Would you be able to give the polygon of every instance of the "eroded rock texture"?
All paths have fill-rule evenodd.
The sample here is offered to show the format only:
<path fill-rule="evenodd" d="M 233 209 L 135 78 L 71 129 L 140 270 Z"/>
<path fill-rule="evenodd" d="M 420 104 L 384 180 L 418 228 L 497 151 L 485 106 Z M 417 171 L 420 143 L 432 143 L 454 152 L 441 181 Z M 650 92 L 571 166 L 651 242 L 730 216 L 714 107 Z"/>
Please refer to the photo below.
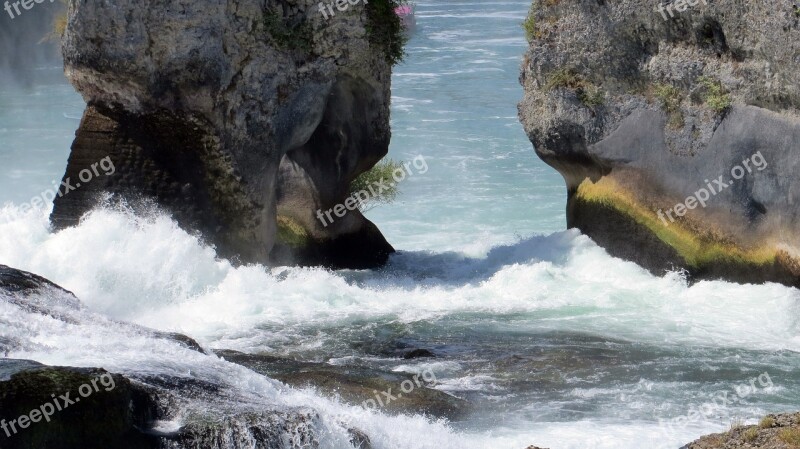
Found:
<path fill-rule="evenodd" d="M 123 201 L 136 208 L 152 203 L 170 212 L 183 227 L 200 233 L 218 248 L 218 254 L 245 262 L 268 262 L 275 243 L 279 207 L 285 221 L 304 238 L 290 251 L 279 251 L 280 262 L 321 263 L 337 266 L 373 266 L 384 262 L 393 250 L 373 224 L 356 212 L 339 225 L 321 229 L 308 218 L 319 208 L 344 201 L 349 182 L 387 154 L 389 139 L 390 66 L 382 48 L 372 44 L 367 29 L 368 13 L 361 3 L 326 20 L 312 1 L 200 0 L 143 3 L 123 0 L 111 3 L 93 0 L 69 2 L 69 24 L 62 44 L 67 76 L 89 104 L 77 134 L 65 175 L 76 189 L 56 199 L 52 219 L 56 228 L 73 225 L 100 201 Z M 114 174 L 97 176 L 78 187 L 80 172 L 108 156 L 115 166 Z"/>
<path fill-rule="evenodd" d="M 660 3 L 642 0 L 603 1 L 593 0 L 537 1 L 533 4 L 527 26 L 531 45 L 525 57 L 521 79 L 526 94 L 519 106 L 519 116 L 539 156 L 563 175 L 568 188 L 567 226 L 577 227 L 615 255 L 636 261 L 659 275 L 669 269 L 684 269 L 695 278 L 722 278 L 744 282 L 774 281 L 800 286 L 798 207 L 800 150 L 800 10 L 789 2 L 768 3 L 725 0 L 668 3 L 673 12 L 656 10 Z"/>

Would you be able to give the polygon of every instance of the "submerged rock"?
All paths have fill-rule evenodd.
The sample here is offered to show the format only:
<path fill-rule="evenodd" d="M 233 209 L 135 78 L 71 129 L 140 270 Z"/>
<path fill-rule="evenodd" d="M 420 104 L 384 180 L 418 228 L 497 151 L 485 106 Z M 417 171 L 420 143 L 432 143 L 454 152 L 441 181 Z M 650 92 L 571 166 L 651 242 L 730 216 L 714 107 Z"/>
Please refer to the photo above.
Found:
<path fill-rule="evenodd" d="M 214 351 L 226 360 L 241 365 L 295 387 L 313 387 L 322 393 L 354 405 L 360 405 L 389 413 L 422 414 L 456 420 L 463 417 L 468 411 L 466 402 L 448 394 L 431 388 L 421 379 L 420 385 L 415 384 L 411 376 L 400 373 L 382 371 L 359 367 L 329 365 L 321 363 L 299 362 L 288 359 L 266 355 L 249 354 L 228 350 Z M 401 384 L 405 381 L 411 381 L 414 389 L 408 393 L 401 392 Z M 382 405 L 376 397 L 381 399 Z"/>
<path fill-rule="evenodd" d="M 381 265 L 394 250 L 375 227 L 356 210 L 327 227 L 316 219 L 317 209 L 326 210 L 344 202 L 350 182 L 387 154 L 390 136 L 389 117 L 391 58 L 380 37 L 400 21 L 395 15 L 380 18 L 370 11 L 385 0 L 356 5 L 330 18 L 323 17 L 311 0 L 264 2 L 252 0 L 141 3 L 127 0 L 110 5 L 98 0 L 72 3 L 63 44 L 66 76 L 89 104 L 77 132 L 59 196 L 55 200 L 51 221 L 57 229 L 71 226 L 100 202 L 123 202 L 139 212 L 153 205 L 170 213 L 184 229 L 200 232 L 222 255 L 244 263 L 297 263 L 360 268 Z M 285 240 L 270 258 L 279 230 L 299 238 Z M 278 229 L 279 216 L 300 229 Z"/>
<path fill-rule="evenodd" d="M 800 65 L 800 19 L 792 3 L 763 4 L 730 0 L 700 3 L 683 9 L 659 12 L 652 2 L 633 0 L 614 1 L 571 0 L 556 2 L 534 2 L 525 25 L 531 45 L 523 61 L 521 80 L 526 96 L 519 106 L 519 116 L 538 156 L 561 173 L 567 183 L 567 225 L 581 230 L 614 255 L 637 262 L 657 274 L 680 268 L 696 279 L 720 278 L 742 282 L 777 282 L 800 287 L 800 211 L 794 199 L 800 195 Z"/>

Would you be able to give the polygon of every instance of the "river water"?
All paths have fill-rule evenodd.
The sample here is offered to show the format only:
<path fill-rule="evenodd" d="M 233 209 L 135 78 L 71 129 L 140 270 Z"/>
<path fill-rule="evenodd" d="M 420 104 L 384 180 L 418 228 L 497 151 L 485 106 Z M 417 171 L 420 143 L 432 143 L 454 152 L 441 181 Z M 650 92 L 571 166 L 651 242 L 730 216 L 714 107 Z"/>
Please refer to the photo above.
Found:
<path fill-rule="evenodd" d="M 408 57 L 394 72 L 391 158 L 407 162 L 422 155 L 429 169 L 416 171 L 400 184 L 398 201 L 367 213 L 399 251 L 384 270 L 356 272 L 290 268 L 233 267 L 161 214 L 139 219 L 121 210 L 99 210 L 86 217 L 80 226 L 54 234 L 48 228 L 49 205 L 28 211 L 21 206 L 50 188 L 61 177 L 84 103 L 53 65 L 37 68 L 48 75 L 30 87 L 6 83 L 0 92 L 0 246 L 0 263 L 38 273 L 74 292 L 86 306 L 67 312 L 75 317 L 72 325 L 29 315 L 0 302 L 0 337 L 22 342 L 9 356 L 62 365 L 99 366 L 122 373 L 176 373 L 228 384 L 243 395 L 282 406 L 313 406 L 332 427 L 323 447 L 349 447 L 335 423 L 344 421 L 367 432 L 376 448 L 496 448 L 523 449 L 532 444 L 553 449 L 677 447 L 704 434 L 728 429 L 732 422 L 753 421 L 765 413 L 800 410 L 800 293 L 784 286 L 703 282 L 690 286 L 675 272 L 657 278 L 631 263 L 615 259 L 578 232 L 565 230 L 565 188 L 560 175 L 537 159 L 515 115 L 522 92 L 517 80 L 526 43 L 520 25 L 530 4 L 523 1 L 418 1 L 416 30 L 408 46 Z M 390 417 L 322 398 L 312 391 L 288 390 L 241 367 L 144 337 L 117 321 L 188 334 L 210 348 L 268 353 L 333 364 L 435 374 L 438 389 L 468 401 L 472 413 L 457 422 L 434 421 L 421 416 Z M 399 348 L 425 348 L 437 357 L 407 360 L 388 355 Z"/>

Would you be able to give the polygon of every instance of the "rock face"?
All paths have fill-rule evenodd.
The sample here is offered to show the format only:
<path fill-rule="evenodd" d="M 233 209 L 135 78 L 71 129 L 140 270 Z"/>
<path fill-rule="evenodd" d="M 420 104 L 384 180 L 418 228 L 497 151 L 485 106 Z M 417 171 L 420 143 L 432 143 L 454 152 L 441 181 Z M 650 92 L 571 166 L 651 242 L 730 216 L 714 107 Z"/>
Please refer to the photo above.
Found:
<path fill-rule="evenodd" d="M 638 262 L 658 275 L 669 269 L 682 269 L 695 279 L 721 278 L 741 282 L 775 281 L 800 287 L 800 208 L 796 203 L 800 190 L 800 114 L 800 9 L 790 2 L 769 4 L 728 0 L 666 3 L 662 14 L 657 3 L 641 0 L 604 1 L 600 0 L 536 0 L 525 25 L 530 42 L 520 80 L 526 94 L 519 106 L 519 117 L 540 158 L 563 174 L 568 189 L 567 226 L 578 228 L 614 255 Z"/>
<path fill-rule="evenodd" d="M 292 240 L 293 251 L 282 250 L 276 258 L 302 263 L 324 263 L 334 266 L 373 266 L 384 262 L 393 250 L 373 224 L 355 212 L 340 224 L 324 228 L 312 219 L 317 209 L 327 209 L 345 200 L 350 181 L 379 161 L 388 152 L 391 59 L 380 31 L 396 24 L 397 16 L 379 14 L 369 9 L 391 4 L 389 0 L 357 4 L 326 19 L 312 0 L 159 2 L 150 6 L 130 1 L 109 3 L 94 0 L 70 3 L 68 27 L 62 44 L 67 77 L 89 104 L 77 133 L 64 178 L 74 188 L 62 187 L 63 196 L 56 198 L 51 219 L 56 229 L 72 225 L 101 201 L 124 202 L 138 210 L 154 204 L 170 212 L 184 229 L 200 232 L 224 256 L 247 262 L 269 262 L 279 222 L 300 239 Z M 114 170 L 91 169 L 103 160 Z"/>

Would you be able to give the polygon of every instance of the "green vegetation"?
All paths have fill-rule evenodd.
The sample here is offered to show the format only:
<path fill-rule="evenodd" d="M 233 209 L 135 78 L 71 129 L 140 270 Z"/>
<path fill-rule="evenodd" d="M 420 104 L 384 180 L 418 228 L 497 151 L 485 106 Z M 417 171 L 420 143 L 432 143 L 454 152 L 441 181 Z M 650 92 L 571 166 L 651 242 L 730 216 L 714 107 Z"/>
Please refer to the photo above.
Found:
<path fill-rule="evenodd" d="M 545 86 L 545 90 L 553 90 L 559 88 L 574 89 L 578 98 L 586 107 L 594 107 L 603 104 L 605 100 L 605 92 L 601 89 L 588 81 L 573 68 L 562 68 L 555 71 L 549 78 Z"/>
<path fill-rule="evenodd" d="M 291 24 L 279 13 L 274 11 L 269 11 L 264 14 L 263 20 L 264 28 L 267 35 L 271 37 L 276 46 L 282 49 L 295 49 L 310 52 L 313 46 L 313 32 L 311 28 L 307 23 L 303 22 Z"/>
<path fill-rule="evenodd" d="M 765 416 L 767 417 L 762 418 L 759 423 L 759 427 L 763 429 L 771 428 L 775 423 L 775 419 L 769 416 Z"/>
<path fill-rule="evenodd" d="M 552 90 L 558 88 L 564 88 L 577 89 L 586 86 L 586 82 L 578 73 L 574 68 L 560 68 L 551 74 L 545 86 L 545 90 Z"/>
<path fill-rule="evenodd" d="M 406 0 L 371 0 L 366 4 L 367 18 L 366 31 L 370 43 L 384 52 L 387 63 L 393 66 L 402 61 L 405 56 L 405 45 L 408 40 L 400 17 L 395 13 L 395 9 L 406 4 Z"/>
<path fill-rule="evenodd" d="M 710 108 L 719 114 L 723 114 L 730 108 L 732 101 L 729 95 L 725 90 L 720 81 L 714 79 L 706 76 L 702 76 L 698 80 L 705 90 L 703 97 L 705 104 Z"/>
<path fill-rule="evenodd" d="M 304 246 L 309 242 L 309 235 L 305 229 L 296 221 L 286 216 L 278 215 L 277 218 L 277 233 L 276 240 L 287 245 L 295 247 Z"/>
<path fill-rule="evenodd" d="M 368 204 L 381 203 L 387 204 L 393 202 L 399 192 L 397 185 L 393 178 L 393 173 L 397 170 L 405 170 L 401 163 L 390 159 L 385 159 L 377 164 L 369 170 L 363 173 L 350 183 L 350 194 L 354 195 L 362 191 L 371 192 L 370 187 L 376 192 L 376 195 L 369 194 L 369 198 L 360 204 L 359 208 L 363 210 Z M 379 184 L 384 186 L 383 190 L 377 187 Z"/>
<path fill-rule="evenodd" d="M 54 18 L 52 31 L 43 37 L 39 42 L 40 44 L 45 42 L 52 41 L 60 41 L 64 34 L 65 33 L 68 21 L 68 13 L 66 9 L 61 12 Z M 67 5 L 67 0 L 60 0 L 65 5 Z"/>
<path fill-rule="evenodd" d="M 521 25 L 525 31 L 527 40 L 531 42 L 535 39 L 540 37 L 540 33 L 537 32 L 535 24 L 535 18 L 532 10 L 521 24 Z"/>
<path fill-rule="evenodd" d="M 680 107 L 681 103 L 683 102 L 684 96 L 680 89 L 667 84 L 659 83 L 654 86 L 654 95 L 662 102 L 662 109 L 668 114 L 668 125 L 674 129 L 681 129 L 684 125 L 684 117 Z"/>
<path fill-rule="evenodd" d="M 605 102 L 605 93 L 603 90 L 592 85 L 590 85 L 584 88 L 579 88 L 576 92 L 579 100 L 585 105 L 589 107 L 593 107 L 601 105 Z"/>
<path fill-rule="evenodd" d="M 755 427 L 751 427 L 742 433 L 742 437 L 745 442 L 751 442 L 755 440 L 758 436 L 758 429 Z"/>
<path fill-rule="evenodd" d="M 723 261 L 744 265 L 761 265 L 774 263 L 777 256 L 775 249 L 766 246 L 758 249 L 744 249 L 732 243 L 722 236 L 694 229 L 689 221 L 682 218 L 666 227 L 658 218 L 655 212 L 658 208 L 641 204 L 629 193 L 610 178 L 606 177 L 596 183 L 586 180 L 577 188 L 576 200 L 613 209 L 647 228 L 660 240 L 676 250 L 689 266 L 698 268 L 708 264 Z"/>
<path fill-rule="evenodd" d="M 800 429 L 794 428 L 787 428 L 789 429 L 784 429 L 779 432 L 778 437 L 780 440 L 795 447 L 800 447 Z"/>

